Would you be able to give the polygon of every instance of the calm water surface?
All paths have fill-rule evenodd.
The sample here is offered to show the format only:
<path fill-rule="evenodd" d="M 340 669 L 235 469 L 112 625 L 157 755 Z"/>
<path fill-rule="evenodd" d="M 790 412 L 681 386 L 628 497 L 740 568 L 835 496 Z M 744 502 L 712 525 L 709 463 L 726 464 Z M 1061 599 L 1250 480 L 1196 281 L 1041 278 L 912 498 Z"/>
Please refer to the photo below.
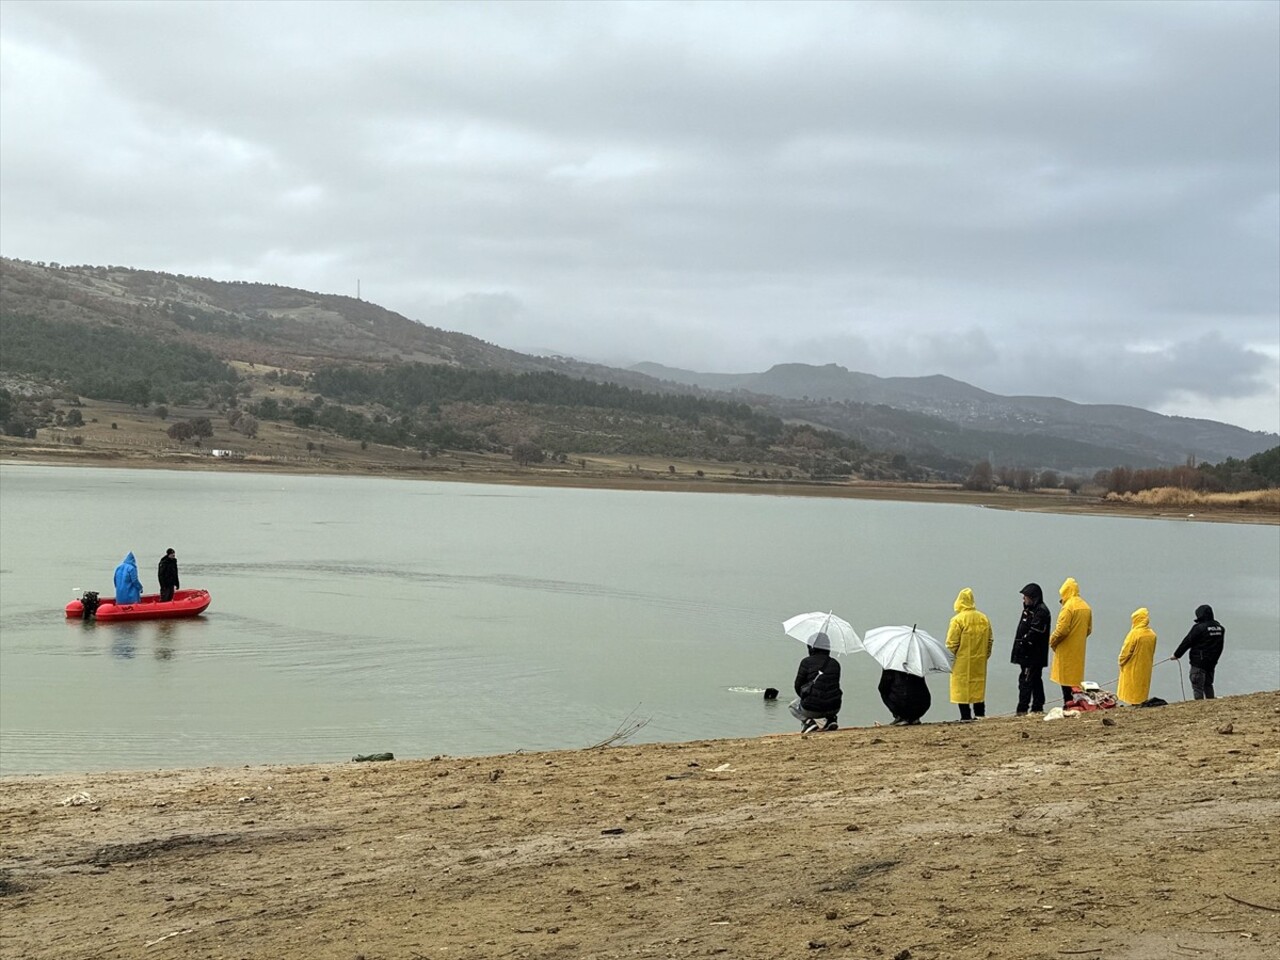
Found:
<path fill-rule="evenodd" d="M 782 703 L 764 703 L 759 692 L 769 685 L 788 693 L 803 647 L 781 635 L 780 621 L 796 613 L 830 608 L 863 630 L 882 624 L 914 623 L 942 637 L 957 589 L 970 585 L 996 628 L 988 687 L 989 713 L 1013 710 L 1017 669 L 1006 661 L 1024 582 L 1037 579 L 1052 597 L 1065 575 L 1076 576 L 1096 615 L 1087 676 L 1113 687 L 1116 655 L 1135 606 L 1149 606 L 1163 659 L 1188 630 L 1196 604 L 1210 602 L 1228 630 L 1228 650 L 1217 676 L 1220 694 L 1280 688 L 1280 527 L 1023 514 L 961 506 L 733 495 L 542 489 L 398 480 L 5 465 L 0 468 L 0 773 L 344 760 L 380 750 L 408 757 L 586 746 L 604 740 L 630 720 L 648 720 L 631 742 L 756 735 L 796 728 Z M 144 587 L 156 590 L 155 563 L 168 545 L 178 550 L 183 586 L 209 588 L 213 605 L 199 620 L 113 625 L 63 620 L 62 609 L 77 587 L 111 593 L 111 571 L 127 550 L 138 554 Z M 879 670 L 865 654 L 844 659 L 845 725 L 888 719 L 875 691 Z M 1177 664 L 1155 667 L 1153 695 L 1182 697 Z M 953 719 L 945 677 L 934 677 L 932 720 Z"/>

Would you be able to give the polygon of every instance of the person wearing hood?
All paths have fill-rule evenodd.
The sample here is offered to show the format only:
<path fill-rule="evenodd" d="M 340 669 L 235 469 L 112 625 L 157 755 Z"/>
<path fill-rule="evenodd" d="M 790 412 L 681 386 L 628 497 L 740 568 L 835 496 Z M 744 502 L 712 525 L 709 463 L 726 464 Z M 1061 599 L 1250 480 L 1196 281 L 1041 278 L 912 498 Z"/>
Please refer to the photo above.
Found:
<path fill-rule="evenodd" d="M 143 590 L 138 575 L 137 566 L 134 554 L 129 551 L 114 572 L 114 584 L 115 590 L 114 603 L 119 604 L 134 604 L 140 600 Z"/>
<path fill-rule="evenodd" d="M 802 734 L 837 729 L 837 716 L 842 704 L 842 692 L 840 684 L 840 664 L 830 653 L 830 642 L 827 634 L 819 632 L 811 637 L 808 644 L 808 655 L 800 662 L 794 683 L 796 698 L 788 707 L 792 715 L 802 722 Z"/>
<path fill-rule="evenodd" d="M 1043 591 L 1039 584 L 1032 582 L 1021 588 L 1022 610 L 1011 653 L 1011 662 L 1020 666 L 1016 714 L 1043 713 L 1045 697 L 1042 672 L 1048 663 L 1049 647 L 1048 642 L 1052 618 L 1049 610 L 1043 601 Z"/>
<path fill-rule="evenodd" d="M 1174 660 L 1179 660 L 1183 654 L 1189 651 L 1190 670 L 1189 675 L 1195 699 L 1215 699 L 1214 676 L 1217 664 L 1222 654 L 1225 640 L 1225 628 L 1215 619 L 1212 607 L 1206 604 L 1195 608 L 1195 623 L 1172 655 Z"/>
<path fill-rule="evenodd" d="M 903 671 L 884 668 L 878 687 L 882 701 L 893 717 L 891 725 L 917 725 L 931 706 L 931 694 L 923 677 Z"/>
<path fill-rule="evenodd" d="M 958 706 L 962 721 L 970 721 L 971 715 L 981 718 L 985 716 L 985 691 L 987 664 L 993 648 L 993 636 L 990 621 L 982 612 L 976 609 L 972 590 L 966 587 L 960 591 L 953 606 L 955 612 L 948 629 L 946 645 L 955 658 L 950 677 L 950 700 Z"/>
<path fill-rule="evenodd" d="M 1149 612 L 1147 608 L 1139 608 L 1131 614 L 1131 628 L 1124 641 L 1118 660 L 1120 671 L 1117 698 L 1126 704 L 1141 704 L 1149 698 L 1150 685 L 1157 635 L 1149 626 Z"/>
<path fill-rule="evenodd" d="M 160 602 L 167 602 L 172 600 L 175 590 L 180 588 L 178 565 L 174 548 L 168 548 L 164 556 L 160 559 L 157 569 L 160 591 Z"/>
<path fill-rule="evenodd" d="M 1078 582 L 1069 577 L 1063 582 L 1059 592 L 1061 607 L 1055 627 L 1049 638 L 1049 646 L 1053 652 L 1053 664 L 1050 675 L 1051 681 L 1060 684 L 1065 702 L 1071 702 L 1074 693 L 1073 689 L 1084 681 L 1087 638 L 1092 632 L 1092 610 L 1080 595 Z"/>

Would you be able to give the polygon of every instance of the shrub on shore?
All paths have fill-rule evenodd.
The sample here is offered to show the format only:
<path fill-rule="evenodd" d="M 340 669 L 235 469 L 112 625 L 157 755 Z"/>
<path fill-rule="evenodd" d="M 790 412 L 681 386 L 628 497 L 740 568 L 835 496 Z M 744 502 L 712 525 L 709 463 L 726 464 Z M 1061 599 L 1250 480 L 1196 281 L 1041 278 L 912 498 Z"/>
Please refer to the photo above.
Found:
<path fill-rule="evenodd" d="M 1135 493 L 1123 493 L 1109 492 L 1105 499 L 1112 502 L 1136 503 L 1150 506 L 1167 507 L 1233 507 L 1248 509 L 1280 510 L 1280 488 L 1229 493 L 1211 493 L 1176 487 L 1161 487 L 1139 491 Z"/>

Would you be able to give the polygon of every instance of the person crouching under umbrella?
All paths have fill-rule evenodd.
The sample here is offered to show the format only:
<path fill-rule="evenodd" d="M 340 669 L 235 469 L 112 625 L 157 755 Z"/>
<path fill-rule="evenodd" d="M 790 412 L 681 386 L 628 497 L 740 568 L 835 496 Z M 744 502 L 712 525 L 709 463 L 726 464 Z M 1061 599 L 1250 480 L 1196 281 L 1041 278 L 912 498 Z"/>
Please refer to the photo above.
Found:
<path fill-rule="evenodd" d="M 890 725 L 917 725 L 931 706 L 931 694 L 923 677 L 903 671 L 884 669 L 878 687 L 882 701 L 892 714 L 893 719 Z"/>
<path fill-rule="evenodd" d="M 842 691 L 840 685 L 840 663 L 830 654 L 830 642 L 827 634 L 819 632 L 811 637 L 807 646 L 808 654 L 799 664 L 794 686 L 797 697 L 789 704 L 789 710 L 802 724 L 802 733 L 837 730 L 837 716 L 842 704 Z"/>

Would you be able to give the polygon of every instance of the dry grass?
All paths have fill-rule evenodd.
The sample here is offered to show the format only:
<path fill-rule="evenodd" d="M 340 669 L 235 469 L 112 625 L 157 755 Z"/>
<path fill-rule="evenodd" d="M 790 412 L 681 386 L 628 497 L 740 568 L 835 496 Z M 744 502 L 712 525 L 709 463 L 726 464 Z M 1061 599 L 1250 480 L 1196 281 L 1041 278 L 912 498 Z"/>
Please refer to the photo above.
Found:
<path fill-rule="evenodd" d="M 1122 494 L 1110 493 L 1106 496 L 1108 500 L 1164 507 L 1212 507 L 1280 511 L 1280 489 L 1257 490 L 1234 493 L 1208 493 L 1173 487 L 1163 487 L 1141 491 L 1135 494 L 1129 493 Z"/>

